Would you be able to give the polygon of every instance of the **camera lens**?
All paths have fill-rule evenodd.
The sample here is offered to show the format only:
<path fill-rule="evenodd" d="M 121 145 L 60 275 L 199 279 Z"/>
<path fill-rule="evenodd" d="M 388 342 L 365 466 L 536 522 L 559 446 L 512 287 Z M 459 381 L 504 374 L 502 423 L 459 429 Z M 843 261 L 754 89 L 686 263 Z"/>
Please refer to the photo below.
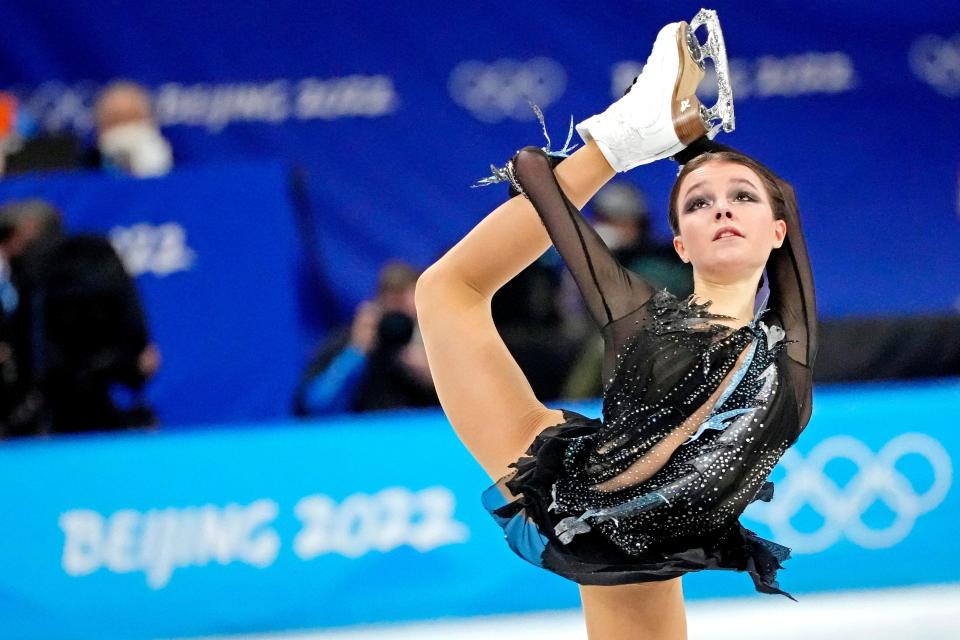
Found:
<path fill-rule="evenodd" d="M 395 349 L 405 346 L 410 340 L 413 334 L 414 326 L 413 319 L 401 312 L 389 312 L 383 314 L 378 329 L 378 348 L 386 350 Z"/>

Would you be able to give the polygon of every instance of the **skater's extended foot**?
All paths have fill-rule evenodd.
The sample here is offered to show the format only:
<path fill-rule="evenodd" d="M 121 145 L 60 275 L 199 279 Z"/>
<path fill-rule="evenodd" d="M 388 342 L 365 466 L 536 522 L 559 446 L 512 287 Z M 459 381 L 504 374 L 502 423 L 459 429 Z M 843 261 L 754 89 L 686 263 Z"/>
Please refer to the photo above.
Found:
<path fill-rule="evenodd" d="M 610 164 L 618 173 L 675 154 L 697 139 L 705 135 L 712 139 L 720 128 L 728 132 L 734 129 L 733 101 L 727 69 L 724 41 L 715 11 L 702 9 L 689 24 L 682 22 L 668 24 L 660 30 L 644 67 L 624 96 L 615 102 L 605 111 L 578 124 L 576 129 L 585 142 L 595 141 Z M 712 108 L 703 107 L 696 95 L 696 90 L 704 77 L 704 61 L 711 57 L 716 68 L 719 100 Z M 694 32 L 701 26 L 706 26 L 707 41 L 701 45 Z"/>

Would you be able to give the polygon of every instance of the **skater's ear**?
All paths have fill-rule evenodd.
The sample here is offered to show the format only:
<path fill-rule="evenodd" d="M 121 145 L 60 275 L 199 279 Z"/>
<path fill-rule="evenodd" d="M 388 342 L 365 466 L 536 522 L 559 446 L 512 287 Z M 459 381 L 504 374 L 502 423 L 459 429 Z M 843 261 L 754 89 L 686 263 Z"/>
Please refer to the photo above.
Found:
<path fill-rule="evenodd" d="M 689 263 L 690 261 L 687 255 L 683 240 L 681 236 L 677 235 L 673 237 L 673 245 L 677 253 L 681 260 L 685 263 Z"/>
<path fill-rule="evenodd" d="M 785 219 L 775 219 L 774 236 L 775 242 L 772 248 L 777 249 L 783 246 L 787 233 L 788 229 Z"/>

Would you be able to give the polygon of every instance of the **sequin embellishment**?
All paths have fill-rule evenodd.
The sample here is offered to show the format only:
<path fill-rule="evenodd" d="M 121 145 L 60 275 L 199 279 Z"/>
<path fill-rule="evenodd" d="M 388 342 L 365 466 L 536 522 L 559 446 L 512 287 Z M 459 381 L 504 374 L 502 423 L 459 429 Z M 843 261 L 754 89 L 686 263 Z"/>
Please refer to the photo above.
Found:
<path fill-rule="evenodd" d="M 780 384 L 777 360 L 785 342 L 782 327 L 761 321 L 767 310 L 764 306 L 750 323 L 737 329 L 711 321 L 732 318 L 707 312 L 710 302 L 695 303 L 692 296 L 682 301 L 663 289 L 652 295 L 644 322 L 639 321 L 635 335 L 617 355 L 616 367 L 604 394 L 604 426 L 592 437 L 572 441 L 564 456 L 566 474 L 553 484 L 551 510 L 562 516 L 553 531 L 564 545 L 595 527 L 627 553 L 640 554 L 676 539 L 702 535 L 731 524 L 751 501 L 759 498 L 766 478 L 787 447 L 783 439 L 767 438 L 770 406 Z"/>

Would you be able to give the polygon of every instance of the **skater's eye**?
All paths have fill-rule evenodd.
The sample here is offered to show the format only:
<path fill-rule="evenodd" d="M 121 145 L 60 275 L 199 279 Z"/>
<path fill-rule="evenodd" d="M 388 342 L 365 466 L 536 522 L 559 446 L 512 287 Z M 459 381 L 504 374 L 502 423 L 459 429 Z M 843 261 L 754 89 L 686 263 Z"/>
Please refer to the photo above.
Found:
<path fill-rule="evenodd" d="M 710 204 L 707 200 L 701 197 L 697 197 L 687 203 L 686 211 L 692 211 L 696 209 L 702 208 L 704 206 Z"/>
<path fill-rule="evenodd" d="M 746 191 L 739 191 L 736 196 L 736 200 L 740 200 L 743 199 L 747 201 L 757 201 L 754 195 Z"/>

